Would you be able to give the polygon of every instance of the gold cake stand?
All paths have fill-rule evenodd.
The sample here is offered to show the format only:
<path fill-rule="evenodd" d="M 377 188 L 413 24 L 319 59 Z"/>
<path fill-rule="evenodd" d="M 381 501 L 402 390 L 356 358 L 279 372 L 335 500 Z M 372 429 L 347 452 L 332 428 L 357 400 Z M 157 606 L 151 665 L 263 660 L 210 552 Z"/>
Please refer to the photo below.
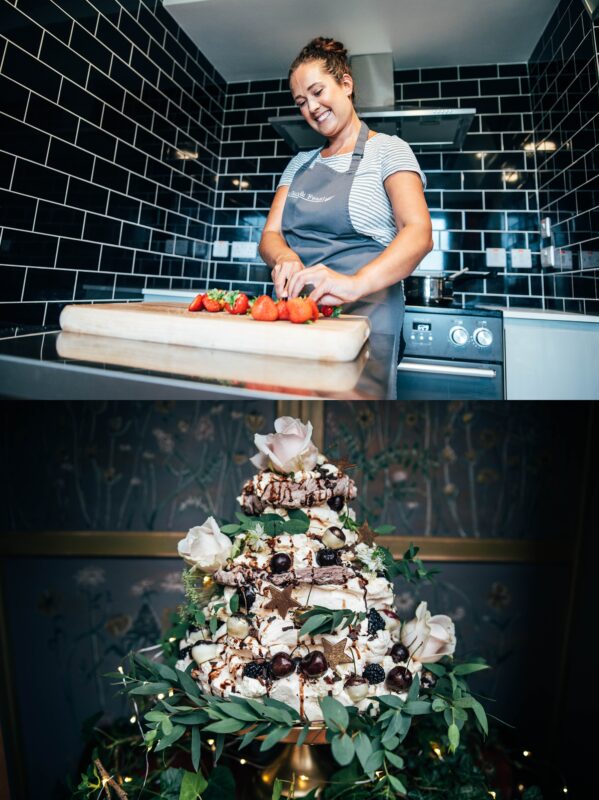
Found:
<path fill-rule="evenodd" d="M 271 800 L 275 778 L 290 782 L 295 778 L 295 797 L 302 798 L 312 790 L 324 787 L 335 767 L 330 751 L 326 738 L 326 728 L 321 725 L 310 727 L 305 742 L 298 746 L 297 742 L 303 726 L 295 726 L 281 742 L 283 749 L 273 761 L 265 766 L 261 772 L 256 774 L 254 781 L 254 796 L 259 800 Z M 285 797 L 290 784 L 285 782 L 283 792 Z M 262 736 L 256 738 L 261 739 L 266 738 Z"/>

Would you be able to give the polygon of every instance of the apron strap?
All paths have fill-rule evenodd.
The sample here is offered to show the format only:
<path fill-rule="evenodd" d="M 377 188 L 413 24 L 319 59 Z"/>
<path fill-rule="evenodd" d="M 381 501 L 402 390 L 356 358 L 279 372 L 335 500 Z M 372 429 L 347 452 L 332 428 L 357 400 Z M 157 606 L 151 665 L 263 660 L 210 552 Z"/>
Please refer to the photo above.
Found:
<path fill-rule="evenodd" d="M 356 144 L 350 165 L 348 172 L 348 174 L 354 174 L 357 170 L 364 153 L 366 141 L 367 141 L 369 131 L 368 127 L 364 121 L 362 121 L 359 135 Z"/>

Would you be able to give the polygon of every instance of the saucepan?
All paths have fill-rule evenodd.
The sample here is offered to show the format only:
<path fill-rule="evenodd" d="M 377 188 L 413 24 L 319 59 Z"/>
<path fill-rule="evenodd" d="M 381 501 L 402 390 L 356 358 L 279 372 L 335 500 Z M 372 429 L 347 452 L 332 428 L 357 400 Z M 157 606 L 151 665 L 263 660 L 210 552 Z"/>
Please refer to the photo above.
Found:
<path fill-rule="evenodd" d="M 420 305 L 440 305 L 452 302 L 454 281 L 464 275 L 474 276 L 479 275 L 488 275 L 488 272 L 473 272 L 468 267 L 456 272 L 445 274 L 413 274 L 406 279 L 404 284 L 407 304 L 411 302 Z"/>

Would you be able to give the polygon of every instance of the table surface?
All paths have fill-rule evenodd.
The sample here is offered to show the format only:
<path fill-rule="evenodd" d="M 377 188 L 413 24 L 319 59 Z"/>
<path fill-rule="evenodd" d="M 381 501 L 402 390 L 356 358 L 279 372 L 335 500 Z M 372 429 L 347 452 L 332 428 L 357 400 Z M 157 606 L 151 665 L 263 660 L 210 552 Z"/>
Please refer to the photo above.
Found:
<path fill-rule="evenodd" d="M 227 377 L 223 380 L 213 368 L 202 374 L 202 351 L 195 348 L 185 348 L 194 364 L 191 375 L 169 370 L 168 363 L 181 363 L 181 348 L 178 348 L 177 359 L 168 358 L 169 352 L 165 351 L 164 368 L 160 370 L 80 359 L 61 357 L 56 349 L 61 331 L 56 326 L 29 330 L 27 334 L 0 339 L 0 396 L 28 399 L 213 399 L 229 397 L 275 399 L 390 399 L 396 395 L 396 365 L 391 363 L 393 336 L 372 335 L 355 363 L 345 365 L 284 359 L 284 378 L 278 383 L 268 356 L 248 356 L 237 379 L 234 368 L 227 364 Z M 343 369 L 331 379 L 330 373 L 339 367 Z M 208 363 L 214 352 L 205 351 Z M 155 347 L 172 348 L 172 345 L 149 345 Z M 312 388 L 311 383 L 320 383 L 320 388 Z"/>

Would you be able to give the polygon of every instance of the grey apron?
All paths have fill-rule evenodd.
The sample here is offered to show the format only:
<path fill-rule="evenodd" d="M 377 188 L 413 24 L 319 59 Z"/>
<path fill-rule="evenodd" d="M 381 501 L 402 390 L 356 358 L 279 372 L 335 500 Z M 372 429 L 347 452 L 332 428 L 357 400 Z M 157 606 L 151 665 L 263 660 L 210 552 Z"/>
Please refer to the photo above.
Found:
<path fill-rule="evenodd" d="M 318 153 L 297 171 L 290 186 L 282 217 L 282 233 L 290 248 L 294 250 L 306 267 L 322 263 L 341 274 L 352 275 L 384 250 L 385 246 L 372 238 L 357 232 L 351 222 L 349 211 L 349 197 L 352 184 L 363 154 L 368 135 L 368 128 L 363 121 L 349 169 L 345 174 L 338 172 L 317 159 Z M 400 282 L 388 288 L 372 294 L 355 303 L 343 304 L 344 313 L 369 316 L 373 333 L 394 336 L 392 370 L 396 370 L 404 312 L 404 299 L 403 286 Z"/>

